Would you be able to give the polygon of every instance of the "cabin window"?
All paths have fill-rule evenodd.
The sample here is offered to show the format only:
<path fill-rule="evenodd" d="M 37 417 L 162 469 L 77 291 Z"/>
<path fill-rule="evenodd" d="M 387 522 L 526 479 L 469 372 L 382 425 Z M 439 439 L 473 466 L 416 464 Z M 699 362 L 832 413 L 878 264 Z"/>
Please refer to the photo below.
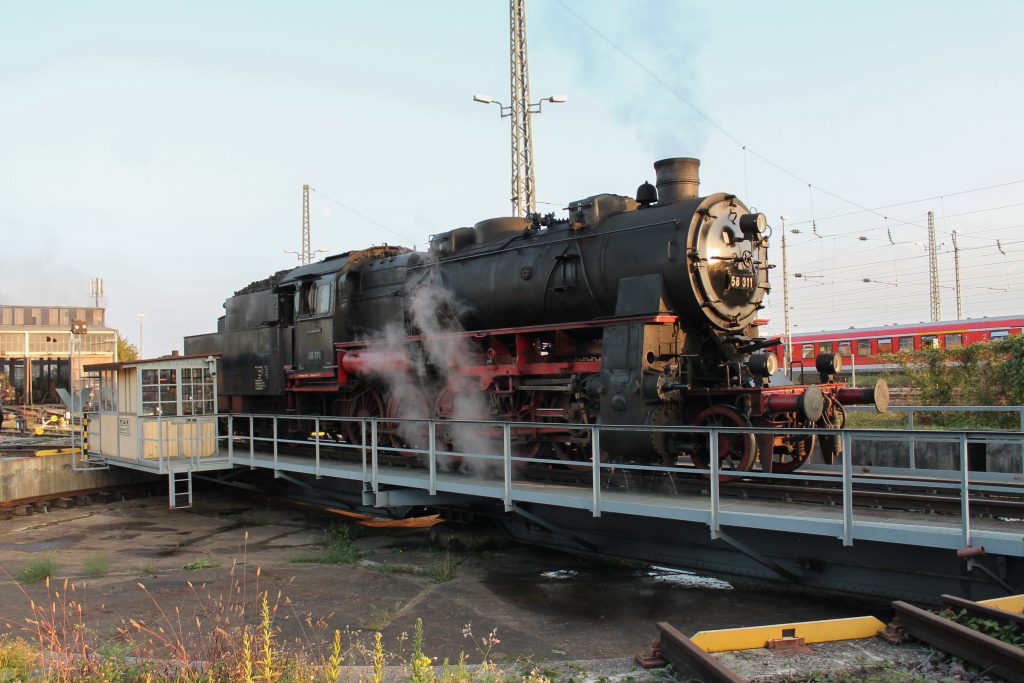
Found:
<path fill-rule="evenodd" d="M 995 340 L 1004 339 L 1009 337 L 1009 330 L 992 330 L 989 336 L 990 340 L 995 341 Z"/>
<path fill-rule="evenodd" d="M 313 317 L 326 315 L 331 312 L 331 294 L 333 288 L 331 282 L 313 282 L 303 282 L 297 295 L 297 311 L 300 316 Z"/>
<path fill-rule="evenodd" d="M 944 339 L 945 343 L 945 348 L 949 349 L 952 348 L 958 348 L 962 346 L 962 333 L 953 333 L 951 334 L 946 334 Z"/>
<path fill-rule="evenodd" d="M 177 371 L 173 369 L 143 369 L 141 373 L 142 385 L 142 415 L 159 415 L 170 416 L 177 415 Z"/>
<path fill-rule="evenodd" d="M 207 368 L 184 368 L 182 372 L 181 384 L 182 402 L 182 415 L 200 415 L 214 412 L 214 400 L 213 379 Z"/>
<path fill-rule="evenodd" d="M 892 338 L 881 338 L 877 340 L 877 354 L 893 353 L 893 345 Z"/>
<path fill-rule="evenodd" d="M 872 355 L 871 348 L 871 340 L 857 340 L 856 345 L 856 354 L 859 356 L 868 356 Z"/>
<path fill-rule="evenodd" d="M 807 359 L 812 359 L 815 357 L 814 344 L 805 344 L 802 348 L 802 358 Z"/>
<path fill-rule="evenodd" d="M 898 340 L 898 348 L 899 352 L 912 352 L 914 349 L 914 337 L 900 337 Z"/>
<path fill-rule="evenodd" d="M 938 337 L 935 335 L 923 335 L 921 338 L 921 349 L 932 348 L 938 348 Z"/>
<path fill-rule="evenodd" d="M 850 357 L 852 354 L 852 341 L 842 341 L 838 343 L 838 352 L 841 357 Z"/>
<path fill-rule="evenodd" d="M 832 342 L 824 342 L 818 344 L 818 353 L 833 353 L 833 346 Z"/>

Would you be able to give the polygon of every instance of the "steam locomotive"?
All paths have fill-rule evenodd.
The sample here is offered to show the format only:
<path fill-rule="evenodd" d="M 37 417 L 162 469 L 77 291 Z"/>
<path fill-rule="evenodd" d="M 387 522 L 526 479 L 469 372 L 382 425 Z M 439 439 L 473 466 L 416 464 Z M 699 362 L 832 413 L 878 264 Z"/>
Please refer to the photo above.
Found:
<path fill-rule="evenodd" d="M 186 337 L 185 354 L 220 354 L 220 410 L 381 418 L 379 437 L 384 444 L 422 446 L 423 435 L 399 418 L 508 421 L 529 424 L 512 430 L 516 454 L 577 461 L 591 458 L 590 431 L 577 425 L 708 425 L 769 427 L 842 427 L 845 405 L 871 403 L 884 412 L 889 399 L 885 383 L 859 390 L 834 381 L 840 358 L 826 353 L 816 359 L 820 385 L 778 384 L 776 355 L 766 352 L 779 341 L 760 337 L 758 313 L 769 290 L 768 227 L 764 214 L 752 213 L 736 195 L 721 193 L 699 196 L 699 159 L 671 158 L 655 162 L 656 184 L 642 183 L 634 198 L 604 193 L 569 203 L 567 219 L 552 215 L 492 219 L 432 236 L 427 252 L 386 245 L 340 254 L 256 281 L 228 298 L 215 333 Z M 602 432 L 600 457 L 615 461 L 709 464 L 707 437 L 636 429 Z M 718 442 L 722 469 L 791 471 L 802 465 L 816 445 L 813 437 L 727 433 Z M 357 422 L 339 422 L 337 438 L 356 444 L 363 438 Z M 822 438 L 822 457 L 830 463 L 842 447 L 840 439 Z M 441 430 L 439 447 L 460 450 L 457 430 Z"/>

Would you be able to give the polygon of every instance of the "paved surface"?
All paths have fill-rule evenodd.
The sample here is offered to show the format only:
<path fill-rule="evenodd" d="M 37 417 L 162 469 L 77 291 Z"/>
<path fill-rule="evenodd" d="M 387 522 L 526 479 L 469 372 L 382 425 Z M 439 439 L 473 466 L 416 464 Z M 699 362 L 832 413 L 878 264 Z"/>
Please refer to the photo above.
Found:
<path fill-rule="evenodd" d="M 82 621 L 101 638 L 113 635 L 118 628 L 135 629 L 132 620 L 156 631 L 155 639 L 198 638 L 211 647 L 218 627 L 228 631 L 256 620 L 257 594 L 268 590 L 283 641 L 314 650 L 337 629 L 362 632 L 355 641 L 367 642 L 367 632 L 379 628 L 389 649 L 398 648 L 402 633 L 411 633 L 417 618 L 424 619 L 427 654 L 456 659 L 461 651 L 479 661 L 479 652 L 462 632 L 468 623 L 478 638 L 496 629 L 499 641 L 490 653 L 505 662 L 528 657 L 535 663 L 632 657 L 656 636 L 654 622 L 665 619 L 685 633 L 732 626 L 882 613 L 885 607 L 836 601 L 756 587 L 733 588 L 726 583 L 681 573 L 641 570 L 516 546 L 450 553 L 449 560 L 459 563 L 450 581 L 434 581 L 446 554 L 432 540 L 430 522 L 404 527 L 365 528 L 339 516 L 287 506 L 219 490 L 203 490 L 193 511 L 168 511 L 163 497 L 60 510 L 0 522 L 0 567 L 9 574 L 0 579 L 0 628 L 15 632 L 24 629 L 32 601 L 48 606 L 57 590 L 57 613 L 61 612 L 67 594 L 83 604 Z M 363 533 L 354 543 L 361 556 L 357 564 L 337 565 L 292 562 L 296 557 L 321 557 L 325 529 L 350 523 Z M 48 557 L 58 564 L 49 595 L 43 582 L 25 585 L 13 580 L 27 564 Z M 106 574 L 95 570 L 105 559 L 110 565 Z M 212 567 L 187 570 L 188 565 Z M 64 588 L 65 577 L 75 586 Z"/>

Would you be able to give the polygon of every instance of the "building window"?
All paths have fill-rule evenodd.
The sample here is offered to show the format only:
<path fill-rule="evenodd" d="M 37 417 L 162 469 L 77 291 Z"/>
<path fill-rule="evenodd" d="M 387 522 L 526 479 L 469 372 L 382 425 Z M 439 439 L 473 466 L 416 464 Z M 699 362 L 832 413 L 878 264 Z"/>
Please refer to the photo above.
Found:
<path fill-rule="evenodd" d="M 962 333 L 953 333 L 951 334 L 947 334 L 944 336 L 945 346 L 948 349 L 954 348 L 958 348 L 962 346 Z"/>
<path fill-rule="evenodd" d="M 914 349 L 914 337 L 900 337 L 898 340 L 898 346 L 899 352 L 912 352 Z"/>
<path fill-rule="evenodd" d="M 23 334 L 17 333 L 0 333 L 0 353 L 11 355 L 24 355 L 25 349 L 25 339 Z"/>
<path fill-rule="evenodd" d="M 992 330 L 989 337 L 991 341 L 995 341 L 1000 339 L 1004 339 L 1009 337 L 1009 330 Z"/>
<path fill-rule="evenodd" d="M 856 355 L 861 356 L 871 356 L 871 340 L 857 340 L 856 345 Z"/>
<path fill-rule="evenodd" d="M 182 372 L 182 415 L 197 415 L 214 413 L 214 395 L 213 378 L 206 368 L 184 368 Z"/>
<path fill-rule="evenodd" d="M 170 416 L 177 415 L 177 371 L 173 369 L 143 369 L 141 373 L 142 385 L 142 415 L 158 415 Z"/>
<path fill-rule="evenodd" d="M 838 343 L 838 352 L 841 357 L 850 357 L 852 353 L 852 341 L 842 341 Z"/>
<path fill-rule="evenodd" d="M 812 359 L 815 357 L 814 344 L 805 344 L 802 348 L 802 358 L 807 359 Z"/>
<path fill-rule="evenodd" d="M 881 338 L 877 340 L 877 354 L 893 353 L 893 347 L 892 338 Z"/>
<path fill-rule="evenodd" d="M 70 351 L 69 341 L 70 333 L 52 333 L 48 334 L 40 333 L 29 333 L 29 352 L 33 354 L 46 356 L 57 355 L 67 355 Z"/>

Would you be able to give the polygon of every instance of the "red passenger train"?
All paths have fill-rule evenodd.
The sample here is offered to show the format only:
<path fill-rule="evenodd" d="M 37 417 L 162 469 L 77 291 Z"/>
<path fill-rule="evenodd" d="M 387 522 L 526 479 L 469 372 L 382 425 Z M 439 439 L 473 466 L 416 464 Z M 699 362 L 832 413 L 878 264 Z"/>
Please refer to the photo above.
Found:
<path fill-rule="evenodd" d="M 834 353 L 842 358 L 844 372 L 856 371 L 873 372 L 894 369 L 898 367 L 878 357 L 886 354 L 916 351 L 930 347 L 951 349 L 972 344 L 1000 339 L 1021 333 L 1024 328 L 1024 315 L 897 325 L 792 334 L 791 358 L 794 369 L 798 374 L 805 365 L 808 372 L 815 372 L 815 358 L 822 353 Z M 782 354 L 782 345 L 775 347 L 776 354 Z"/>

